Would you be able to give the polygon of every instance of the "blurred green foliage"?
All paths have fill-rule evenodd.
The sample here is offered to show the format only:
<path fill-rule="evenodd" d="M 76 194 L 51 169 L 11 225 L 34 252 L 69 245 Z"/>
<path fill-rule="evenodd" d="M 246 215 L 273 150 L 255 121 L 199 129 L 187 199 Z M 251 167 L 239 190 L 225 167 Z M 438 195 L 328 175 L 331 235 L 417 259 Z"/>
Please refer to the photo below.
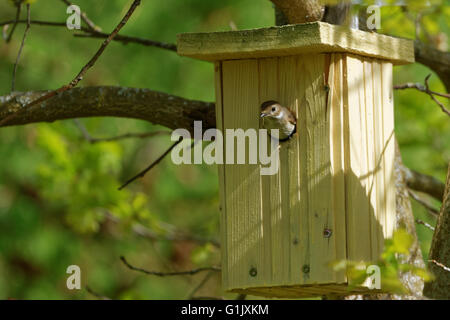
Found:
<path fill-rule="evenodd" d="M 380 287 L 384 292 L 414 295 L 402 283 L 399 278 L 400 274 L 410 272 L 415 275 L 420 277 L 426 282 L 432 280 L 434 276 L 425 269 L 409 264 L 401 263 L 402 259 L 406 259 L 410 254 L 410 249 L 414 240 L 411 234 L 403 229 L 399 229 L 394 232 L 392 239 L 385 239 L 384 251 L 378 261 L 353 261 L 343 260 L 332 263 L 332 266 L 335 271 L 346 271 L 349 283 L 349 290 L 364 284 L 371 286 L 370 282 L 365 283 L 369 274 L 373 275 L 374 270 L 370 270 L 371 265 L 379 267 Z M 376 284 L 376 280 L 372 285 Z"/>
<path fill-rule="evenodd" d="M 220 252 L 212 243 L 193 241 L 170 241 L 170 236 L 181 233 L 207 239 L 219 239 L 218 180 L 215 166 L 200 165 L 176 166 L 166 159 L 144 177 L 123 191 L 116 190 L 121 183 L 156 159 L 171 143 L 168 136 L 160 136 L 150 139 L 129 139 L 117 142 L 91 144 L 85 141 L 75 123 L 69 120 L 50 124 L 41 124 L 0 129 L 0 299 L 76 299 L 95 298 L 84 291 L 71 291 L 66 288 L 66 268 L 72 264 L 80 265 L 82 272 L 82 284 L 105 296 L 124 299 L 186 298 L 203 276 L 166 278 L 148 277 L 125 268 L 118 258 L 123 254 L 132 264 L 151 270 L 181 270 L 204 265 L 220 264 Z M 147 88 L 205 101 L 214 101 L 213 68 L 209 63 L 179 57 L 173 52 L 131 44 L 112 43 L 82 81 L 81 86 L 110 85 Z M 239 29 L 270 26 L 274 24 L 273 7 L 269 1 L 249 0 L 205 1 L 201 0 L 144 1 L 124 28 L 123 34 L 174 43 L 177 32 L 229 30 L 232 23 Z M 412 168 L 435 176 L 443 180 L 450 157 L 450 121 L 426 95 L 412 90 L 395 93 L 396 132 L 405 164 Z M 101 39 L 74 38 L 68 29 L 32 25 L 18 69 L 16 90 L 25 91 L 57 88 L 71 80 L 99 47 Z M 116 0 L 100 1 L 76 0 L 76 4 L 105 32 L 112 30 L 132 2 Z M 161 129 L 143 121 L 108 118 L 80 120 L 94 137 L 107 137 L 132 132 L 140 132 Z M 0 96 L 10 92 L 12 70 L 24 29 L 24 25 L 19 25 L 10 44 L 0 44 Z M 410 38 L 414 37 L 414 25 L 398 7 L 382 7 L 382 32 Z M 67 18 L 66 7 L 60 0 L 40 0 L 31 6 L 31 19 L 62 22 Z M 421 82 L 430 71 L 421 65 L 414 65 L 395 68 L 395 83 Z M 431 35 L 448 34 L 449 10 L 442 4 L 442 9 L 424 20 Z M 200 295 L 222 295 L 218 274 L 208 281 Z M 6 0 L 0 0 L 0 22 L 13 19 L 16 11 Z M 428 252 L 432 232 L 419 225 L 417 229 L 424 254 Z M 423 208 L 414 203 L 414 212 L 421 219 L 434 224 Z M 135 229 L 136 223 L 152 232 L 153 238 L 138 235 Z M 432 90 L 445 91 L 437 76 L 433 76 L 430 81 Z"/>

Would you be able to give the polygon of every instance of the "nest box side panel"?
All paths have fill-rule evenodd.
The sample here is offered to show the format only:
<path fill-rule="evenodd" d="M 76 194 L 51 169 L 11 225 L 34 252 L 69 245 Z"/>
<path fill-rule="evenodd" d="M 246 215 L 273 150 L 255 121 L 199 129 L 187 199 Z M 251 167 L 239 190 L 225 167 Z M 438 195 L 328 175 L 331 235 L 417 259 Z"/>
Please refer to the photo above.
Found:
<path fill-rule="evenodd" d="M 346 122 L 345 136 L 346 156 L 345 166 L 346 184 L 347 237 L 348 259 L 355 261 L 377 261 L 383 249 L 384 240 L 392 236 L 395 218 L 395 187 L 393 167 L 395 146 L 392 92 L 392 64 L 389 62 L 351 55 L 346 55 L 345 61 L 347 77 L 346 93 L 344 97 L 344 106 Z"/>
<path fill-rule="evenodd" d="M 365 77 L 362 58 L 355 56 L 345 56 L 346 82 L 344 99 L 345 125 L 345 149 L 346 159 L 345 163 L 346 185 L 347 239 L 347 247 L 348 259 L 352 261 L 372 261 L 371 234 L 371 223 L 376 222 L 376 220 L 371 221 L 371 215 L 375 213 L 370 210 L 369 201 L 372 185 L 368 184 L 368 177 L 372 173 L 368 170 L 367 161 L 367 148 L 373 148 L 373 141 L 367 141 L 366 132 L 368 125 L 373 127 L 373 122 L 366 123 L 366 107 L 370 109 L 369 113 L 372 113 L 373 103 L 366 104 L 364 97 L 364 85 Z M 376 240 L 380 237 L 376 235 Z"/>
<path fill-rule="evenodd" d="M 392 238 L 396 225 L 396 202 L 395 171 L 394 167 L 395 161 L 395 143 L 394 120 L 393 78 L 393 64 L 389 62 L 383 62 L 381 66 L 382 78 L 383 123 L 384 151 L 385 171 L 384 172 L 385 177 L 386 203 L 386 217 L 384 234 L 385 238 Z"/>

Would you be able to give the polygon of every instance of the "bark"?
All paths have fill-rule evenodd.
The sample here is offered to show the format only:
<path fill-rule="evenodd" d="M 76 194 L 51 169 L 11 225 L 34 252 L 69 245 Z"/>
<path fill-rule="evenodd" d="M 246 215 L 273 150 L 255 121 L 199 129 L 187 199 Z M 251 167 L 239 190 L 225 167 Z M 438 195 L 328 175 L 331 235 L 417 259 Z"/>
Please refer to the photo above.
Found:
<path fill-rule="evenodd" d="M 435 71 L 445 86 L 447 91 L 450 92 L 450 52 L 444 52 L 436 49 L 417 40 L 414 42 L 415 56 L 416 61 L 428 67 L 432 70 Z"/>
<path fill-rule="evenodd" d="M 325 9 L 318 0 L 271 0 L 274 4 L 277 7 L 281 10 L 289 22 L 293 24 L 298 23 L 303 23 L 317 21 L 321 20 L 324 14 Z"/>
<path fill-rule="evenodd" d="M 410 249 L 410 255 L 402 259 L 402 263 L 412 264 L 417 267 L 421 268 L 425 267 L 415 227 L 415 219 L 413 214 L 409 195 L 407 185 L 406 172 L 408 169 L 403 165 L 399 148 L 397 141 L 396 143 L 395 169 L 396 187 L 396 227 L 405 229 L 409 234 L 413 235 L 414 241 Z M 424 284 L 423 279 L 409 272 L 400 274 L 400 279 L 404 286 L 411 292 L 412 296 L 405 296 L 401 297 L 396 295 L 392 295 L 392 299 L 400 299 L 404 298 L 409 299 L 421 297 Z"/>
<path fill-rule="evenodd" d="M 349 13 L 350 13 L 351 4 L 347 1 L 343 1 L 335 5 L 330 5 L 325 7 L 325 13 L 323 18 L 322 21 L 332 24 L 339 25 L 349 25 L 350 21 L 350 17 Z"/>
<path fill-rule="evenodd" d="M 215 116 L 214 103 L 210 103 L 185 99 L 164 93 L 143 89 L 105 86 L 103 87 L 85 87 L 75 88 L 62 93 L 44 102 L 36 108 L 31 108 L 26 112 L 6 123 L 7 126 L 41 122 L 52 122 L 58 120 L 87 117 L 109 116 L 141 119 L 173 129 L 180 128 L 186 128 L 192 132 L 194 120 L 202 120 L 204 129 L 215 127 Z M 0 121 L 12 114 L 34 100 L 44 95 L 48 91 L 40 91 L 36 92 L 16 93 L 0 97 Z"/>
<path fill-rule="evenodd" d="M 450 265 L 450 196 L 450 163 L 449 163 L 445 193 L 445 194 L 436 227 L 433 237 L 429 257 L 430 261 L 428 265 L 430 270 L 436 277 L 434 281 L 425 285 L 424 294 L 428 297 L 436 299 L 450 299 L 450 270 L 446 270 Z"/>

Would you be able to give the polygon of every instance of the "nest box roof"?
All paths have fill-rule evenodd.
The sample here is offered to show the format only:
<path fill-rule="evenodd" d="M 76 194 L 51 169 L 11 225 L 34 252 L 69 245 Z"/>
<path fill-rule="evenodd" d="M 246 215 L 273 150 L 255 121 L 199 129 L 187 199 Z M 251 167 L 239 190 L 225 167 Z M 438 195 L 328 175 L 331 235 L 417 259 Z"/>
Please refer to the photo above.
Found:
<path fill-rule="evenodd" d="M 384 35 L 373 32 L 367 32 L 346 27 L 333 25 L 322 22 L 315 22 L 302 24 L 246 30 L 205 33 L 185 33 L 177 35 L 177 49 L 179 55 L 209 61 L 258 58 L 284 56 L 306 53 L 345 52 L 391 61 L 393 64 L 400 65 L 414 62 L 414 50 L 413 41 Z"/>

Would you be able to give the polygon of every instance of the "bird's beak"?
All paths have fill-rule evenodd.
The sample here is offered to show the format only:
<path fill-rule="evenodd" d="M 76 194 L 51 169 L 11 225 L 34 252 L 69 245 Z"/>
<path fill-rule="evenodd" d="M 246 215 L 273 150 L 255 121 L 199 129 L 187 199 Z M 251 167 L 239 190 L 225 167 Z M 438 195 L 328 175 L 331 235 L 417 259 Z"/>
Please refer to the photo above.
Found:
<path fill-rule="evenodd" d="M 268 115 L 264 113 L 261 113 L 260 116 L 262 118 L 266 117 Z"/>

